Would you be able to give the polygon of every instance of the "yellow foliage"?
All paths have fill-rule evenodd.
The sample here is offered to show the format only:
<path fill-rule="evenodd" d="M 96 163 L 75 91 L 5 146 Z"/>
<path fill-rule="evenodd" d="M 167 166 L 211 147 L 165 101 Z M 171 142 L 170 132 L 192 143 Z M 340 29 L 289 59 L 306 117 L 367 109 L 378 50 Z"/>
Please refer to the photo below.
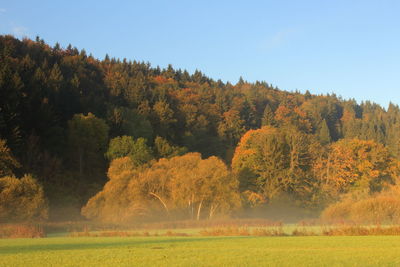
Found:
<path fill-rule="evenodd" d="M 102 221 L 117 222 L 129 222 L 140 219 L 150 219 L 155 216 L 162 216 L 166 218 L 173 216 L 180 218 L 199 218 L 211 217 L 217 213 L 227 213 L 240 206 L 240 201 L 237 188 L 238 184 L 225 165 L 220 159 L 213 157 L 203 160 L 199 153 L 188 153 L 188 154 L 167 159 L 161 159 L 150 166 L 137 170 L 129 158 L 122 158 L 112 161 L 108 173 L 110 179 L 102 191 L 92 198 L 82 210 L 82 214 L 88 218 Z"/>

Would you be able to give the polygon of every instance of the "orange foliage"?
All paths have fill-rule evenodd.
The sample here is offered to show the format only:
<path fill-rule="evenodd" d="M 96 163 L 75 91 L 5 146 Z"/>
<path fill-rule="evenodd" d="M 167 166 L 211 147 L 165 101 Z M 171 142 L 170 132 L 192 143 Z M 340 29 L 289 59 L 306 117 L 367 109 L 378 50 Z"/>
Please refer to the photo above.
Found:
<path fill-rule="evenodd" d="M 363 140 L 354 139 L 350 140 L 341 140 L 331 145 L 328 157 L 324 159 L 322 158 L 316 161 L 313 167 L 315 172 L 320 179 L 324 188 L 323 191 L 335 198 L 341 193 L 345 193 L 356 188 L 370 191 L 371 192 L 379 191 L 386 186 L 394 181 L 399 174 L 399 165 L 398 161 L 392 158 L 386 147 L 371 140 Z"/>
<path fill-rule="evenodd" d="M 167 78 L 163 76 L 160 75 L 158 76 L 153 77 L 153 80 L 155 83 L 160 85 L 170 83 L 176 83 L 176 81 L 172 78 Z"/>

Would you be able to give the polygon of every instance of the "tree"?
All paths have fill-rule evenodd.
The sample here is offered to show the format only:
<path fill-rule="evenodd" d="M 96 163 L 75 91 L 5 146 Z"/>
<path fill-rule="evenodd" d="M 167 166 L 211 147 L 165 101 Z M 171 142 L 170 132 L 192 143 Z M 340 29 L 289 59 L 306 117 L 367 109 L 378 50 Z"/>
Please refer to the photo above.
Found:
<path fill-rule="evenodd" d="M 329 144 L 331 141 L 331 137 L 329 129 L 325 119 L 321 122 L 320 127 L 318 133 L 318 137 L 320 141 L 323 145 Z"/>
<path fill-rule="evenodd" d="M 262 126 L 268 126 L 266 125 L 274 126 L 275 124 L 274 114 L 270 106 L 270 105 L 267 104 L 264 110 L 262 120 Z"/>
<path fill-rule="evenodd" d="M 233 173 L 237 176 L 241 184 L 240 188 L 244 195 L 248 197 L 249 204 L 255 205 L 260 202 L 267 202 L 283 193 L 287 193 L 305 202 L 312 196 L 306 192 L 312 192 L 313 183 L 310 171 L 312 164 L 312 150 L 314 141 L 311 135 L 303 133 L 295 128 L 288 128 L 278 129 L 270 126 L 266 126 L 260 129 L 248 131 L 242 138 L 236 149 L 232 162 Z"/>
<path fill-rule="evenodd" d="M 92 198 L 82 210 L 82 214 L 90 219 L 106 221 L 136 221 L 140 218 L 159 219 L 160 214 L 165 218 L 189 218 L 194 219 L 211 218 L 217 213 L 228 213 L 240 206 L 239 196 L 237 190 L 237 182 L 230 174 L 225 164 L 215 156 L 202 161 L 200 154 L 196 153 L 188 153 L 188 154 L 167 159 L 161 159 L 150 166 L 139 169 L 136 168 L 134 162 L 128 157 L 115 159 L 110 165 L 108 175 L 110 179 L 102 191 Z"/>
<path fill-rule="evenodd" d="M 292 126 L 296 127 L 297 129 L 306 133 L 311 133 L 312 126 L 309 120 L 305 111 L 300 107 L 296 105 L 290 101 L 286 102 L 288 103 L 283 103 L 279 106 L 275 112 L 275 120 L 279 127 Z"/>
<path fill-rule="evenodd" d="M 110 134 L 112 136 L 119 136 L 126 135 L 131 136 L 135 138 L 139 138 L 142 137 L 148 140 L 153 140 L 153 129 L 150 122 L 143 115 L 139 114 L 136 110 L 132 109 L 124 108 L 112 108 L 109 112 L 109 120 L 111 123 L 111 128 L 112 130 Z"/>
<path fill-rule="evenodd" d="M 154 142 L 154 146 L 155 152 L 158 158 L 168 158 L 176 156 L 179 156 L 184 154 L 187 153 L 187 149 L 184 147 L 180 147 L 171 145 L 167 140 L 159 136 L 157 136 Z"/>
<path fill-rule="evenodd" d="M 358 190 L 365 190 L 370 193 L 379 192 L 388 185 L 394 182 L 400 173 L 398 161 L 393 158 L 384 146 L 371 140 L 366 141 L 357 139 L 344 139 L 332 144 L 330 147 L 328 156 L 320 162 L 316 162 L 317 172 L 322 184 L 321 192 L 326 194 L 331 200 L 336 200 L 342 194 Z"/>
<path fill-rule="evenodd" d="M 84 175 L 88 176 L 97 174 L 102 171 L 101 167 L 104 160 L 104 154 L 107 146 L 108 136 L 108 127 L 104 120 L 98 118 L 91 113 L 87 114 L 89 115 L 77 114 L 68 122 L 68 142 L 70 153 L 69 159 L 71 167 L 76 170 L 77 170 L 81 180 L 83 179 Z"/>
<path fill-rule="evenodd" d="M 218 127 L 218 132 L 219 136 L 223 138 L 228 144 L 232 146 L 236 145 L 240 138 L 245 132 L 244 122 L 245 121 L 240 118 L 240 114 L 237 110 L 231 109 L 223 114 L 223 122 L 222 120 Z"/>
<path fill-rule="evenodd" d="M 152 160 L 153 158 L 153 154 L 150 148 L 146 143 L 146 139 L 142 138 L 139 138 L 135 140 L 130 136 L 121 136 L 123 137 L 118 137 L 111 139 L 108 150 L 106 156 L 109 160 L 113 160 L 117 158 L 126 157 L 130 157 L 132 161 L 135 166 L 140 166 Z"/>
<path fill-rule="evenodd" d="M 20 167 L 20 165 L 16 159 L 15 159 L 10 150 L 7 146 L 5 140 L 1 139 L 0 140 L 0 178 L 4 176 L 12 176 L 15 169 L 19 167 Z"/>
<path fill-rule="evenodd" d="M 161 133 L 163 137 L 173 137 L 172 127 L 177 121 L 174 117 L 174 113 L 170 106 L 166 101 L 162 100 L 157 102 L 156 102 L 153 107 L 153 116 L 155 120 L 156 127 L 158 131 L 158 133 Z"/>
<path fill-rule="evenodd" d="M 48 215 L 48 210 L 47 201 L 45 198 L 42 186 L 30 175 L 25 175 L 22 179 L 18 179 L 12 176 L 7 176 L 0 179 L 0 222 L 21 222 L 41 220 L 47 219 Z"/>
<path fill-rule="evenodd" d="M 125 221 L 129 221 L 138 216 L 145 215 L 145 209 L 141 204 L 139 200 L 140 192 L 132 192 L 131 190 L 127 190 L 130 182 L 137 180 L 137 169 L 132 159 L 128 157 L 118 158 L 112 161 L 107 174 L 108 174 L 109 181 L 105 185 L 102 191 L 98 192 L 94 197 L 90 198 L 86 205 L 82 209 L 82 214 L 89 219 L 118 223 Z"/>

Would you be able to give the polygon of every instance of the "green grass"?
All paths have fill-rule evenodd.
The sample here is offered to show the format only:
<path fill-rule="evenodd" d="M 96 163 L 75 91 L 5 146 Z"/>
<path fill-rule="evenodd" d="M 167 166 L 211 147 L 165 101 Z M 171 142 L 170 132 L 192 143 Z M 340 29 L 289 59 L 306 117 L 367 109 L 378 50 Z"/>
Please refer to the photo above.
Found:
<path fill-rule="evenodd" d="M 38 239 L 0 239 L 0 266 L 143 266 L 400 266 L 400 236 L 360 236 L 355 237 L 331 236 L 315 236 L 313 237 L 138 237 L 122 238 L 118 237 L 102 238 L 80 238 L 58 237 Z"/>

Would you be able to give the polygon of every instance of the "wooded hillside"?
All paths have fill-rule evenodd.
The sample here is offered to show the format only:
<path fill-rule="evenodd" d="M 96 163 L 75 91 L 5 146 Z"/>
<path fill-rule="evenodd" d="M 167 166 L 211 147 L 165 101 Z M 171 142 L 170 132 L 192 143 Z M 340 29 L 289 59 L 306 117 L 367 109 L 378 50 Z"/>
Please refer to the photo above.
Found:
<path fill-rule="evenodd" d="M 366 190 L 370 193 L 379 192 L 396 183 L 400 154 L 400 108 L 393 103 L 386 109 L 372 102 L 358 103 L 354 100 L 345 100 L 335 95 L 314 95 L 309 92 L 286 92 L 265 82 L 248 83 L 241 78 L 235 85 L 214 80 L 197 71 L 191 74 L 181 69 L 153 67 L 148 63 L 116 59 L 107 56 L 101 61 L 70 45 L 64 49 L 57 44 L 52 48 L 39 38 L 19 40 L 11 36 L 0 36 L 0 176 L 19 177 L 30 174 L 40 183 L 50 206 L 50 219 L 63 218 L 57 212 L 60 207 L 71 207 L 71 212 L 63 211 L 64 217 L 77 218 L 79 210 L 92 197 L 101 191 L 107 180 L 107 171 L 111 162 L 129 156 L 129 168 L 137 168 L 135 175 L 145 181 L 145 174 L 163 164 L 156 161 L 165 157 L 164 164 L 189 152 L 199 152 L 204 159 L 216 156 L 224 162 L 215 159 L 225 174 L 215 180 L 233 177 L 228 183 L 241 197 L 241 206 L 250 208 L 259 203 L 267 203 L 279 193 L 289 194 L 299 205 L 313 208 L 320 207 L 338 200 L 340 196 L 356 190 Z M 165 191 L 165 199 L 181 203 L 178 196 L 172 196 L 176 176 L 170 174 L 171 187 Z M 209 214 L 215 200 L 197 198 L 195 210 L 199 210 L 200 203 L 209 209 L 203 212 Z M 237 208 L 238 196 L 228 198 L 236 203 L 228 206 Z M 86 205 L 86 214 L 91 214 Z"/>

